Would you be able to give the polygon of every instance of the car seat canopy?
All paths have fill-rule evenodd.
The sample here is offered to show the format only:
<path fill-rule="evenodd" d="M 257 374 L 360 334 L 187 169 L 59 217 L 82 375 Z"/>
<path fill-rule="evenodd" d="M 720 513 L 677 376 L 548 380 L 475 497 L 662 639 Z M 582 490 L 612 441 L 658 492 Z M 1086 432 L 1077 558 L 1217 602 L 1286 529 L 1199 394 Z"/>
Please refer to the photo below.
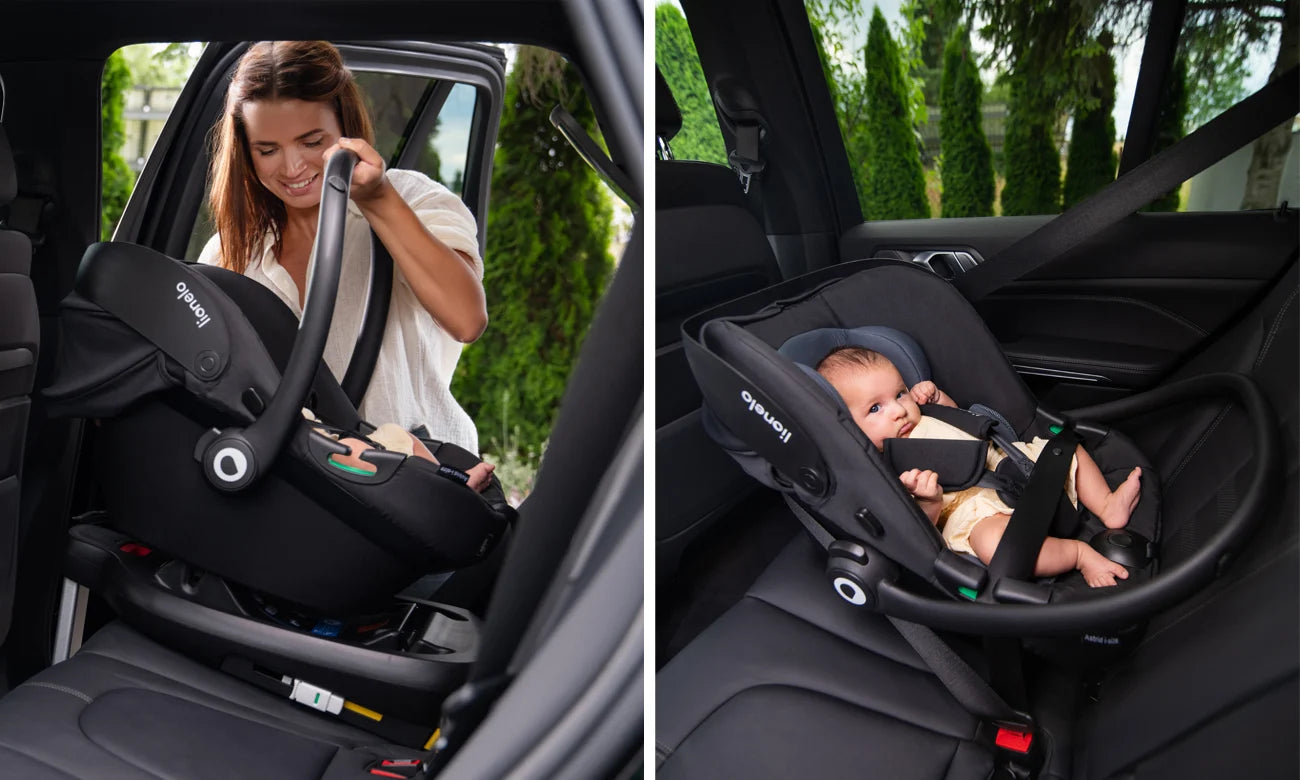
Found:
<path fill-rule="evenodd" d="M 57 381 L 44 392 L 53 414 L 111 418 L 142 398 L 175 387 L 184 387 L 220 416 L 242 424 L 253 422 L 258 410 L 248 408 L 250 388 L 265 403 L 277 386 L 280 374 L 250 322 L 214 283 L 197 270 L 145 247 L 120 243 L 99 243 L 87 249 L 73 291 L 63 302 L 63 347 Z"/>

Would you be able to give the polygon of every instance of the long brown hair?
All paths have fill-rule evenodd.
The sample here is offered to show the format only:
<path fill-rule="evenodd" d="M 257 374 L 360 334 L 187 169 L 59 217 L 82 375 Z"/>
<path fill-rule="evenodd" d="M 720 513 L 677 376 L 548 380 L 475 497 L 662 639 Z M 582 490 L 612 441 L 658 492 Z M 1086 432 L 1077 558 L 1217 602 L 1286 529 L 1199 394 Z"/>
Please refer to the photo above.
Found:
<path fill-rule="evenodd" d="M 335 46 L 323 41 L 267 41 L 255 43 L 239 60 L 227 94 L 223 114 L 212 130 L 213 151 L 209 176 L 210 207 L 221 241 L 221 266 L 244 274 L 268 231 L 272 234 L 273 250 L 279 255 L 286 212 L 283 203 L 263 186 L 256 176 L 243 117 L 243 104 L 252 101 L 297 100 L 332 103 L 343 136 L 363 139 L 373 145 L 373 128 L 359 89 Z"/>

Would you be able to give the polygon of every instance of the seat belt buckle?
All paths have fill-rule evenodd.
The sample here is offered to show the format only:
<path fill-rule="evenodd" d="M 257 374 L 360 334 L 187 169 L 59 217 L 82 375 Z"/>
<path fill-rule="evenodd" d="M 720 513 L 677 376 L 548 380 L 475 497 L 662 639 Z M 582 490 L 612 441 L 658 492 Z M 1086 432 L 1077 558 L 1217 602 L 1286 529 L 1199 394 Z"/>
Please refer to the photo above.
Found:
<path fill-rule="evenodd" d="M 995 729 L 994 741 L 996 748 L 996 770 L 994 776 L 997 780 L 1032 780 L 1038 776 L 1043 763 L 1043 753 L 1032 724 L 1016 723 L 996 723 L 992 724 Z"/>
<path fill-rule="evenodd" d="M 403 780 L 414 780 L 422 776 L 424 768 L 422 759 L 412 758 L 406 758 L 398 759 L 391 758 L 387 759 L 378 759 L 367 766 L 368 774 L 373 777 L 396 778 Z"/>
<path fill-rule="evenodd" d="M 1034 737 L 1032 731 L 1019 731 L 1004 727 L 998 727 L 995 738 L 995 743 L 999 748 L 1026 756 L 1031 751 Z"/>

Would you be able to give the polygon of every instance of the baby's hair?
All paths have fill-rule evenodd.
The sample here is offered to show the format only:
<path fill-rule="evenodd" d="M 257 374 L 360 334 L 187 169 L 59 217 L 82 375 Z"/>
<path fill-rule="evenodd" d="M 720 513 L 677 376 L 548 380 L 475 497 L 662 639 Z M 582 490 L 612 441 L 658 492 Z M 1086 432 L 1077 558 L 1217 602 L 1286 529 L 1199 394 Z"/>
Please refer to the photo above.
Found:
<path fill-rule="evenodd" d="M 822 359 L 816 367 L 818 373 L 828 378 L 831 374 L 846 370 L 859 369 L 876 369 L 893 366 L 892 362 L 882 354 L 873 350 L 856 346 L 843 346 L 833 350 Z"/>

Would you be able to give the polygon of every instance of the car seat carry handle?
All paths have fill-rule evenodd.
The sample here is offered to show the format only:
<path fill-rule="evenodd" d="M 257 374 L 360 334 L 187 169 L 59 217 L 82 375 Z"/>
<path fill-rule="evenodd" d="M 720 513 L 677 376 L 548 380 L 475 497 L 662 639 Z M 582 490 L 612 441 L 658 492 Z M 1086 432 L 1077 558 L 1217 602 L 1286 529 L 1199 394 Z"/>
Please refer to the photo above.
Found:
<path fill-rule="evenodd" d="M 314 260 L 302 317 L 293 348 L 281 380 L 264 413 L 246 429 L 230 428 L 204 436 L 196 447 L 202 450 L 201 462 L 209 482 L 220 490 L 233 492 L 247 488 L 265 474 L 287 442 L 291 431 L 301 420 L 301 409 L 320 364 L 331 323 L 341 272 L 344 231 L 351 176 L 358 159 L 350 150 L 339 150 L 326 162 L 316 237 L 313 249 Z"/>
<path fill-rule="evenodd" d="M 372 377 L 384 335 L 391 301 L 393 284 L 393 258 L 372 228 L 371 233 L 371 265 L 367 300 L 357 341 L 340 386 L 354 407 L 359 408 Z"/>
<path fill-rule="evenodd" d="M 1082 242 L 1227 156 L 1277 125 L 1291 120 L 1300 110 L 1300 67 L 1293 67 L 1259 90 L 1167 149 L 1142 163 L 1088 198 L 956 279 L 953 283 L 969 301 L 973 302 L 1059 257 Z"/>

